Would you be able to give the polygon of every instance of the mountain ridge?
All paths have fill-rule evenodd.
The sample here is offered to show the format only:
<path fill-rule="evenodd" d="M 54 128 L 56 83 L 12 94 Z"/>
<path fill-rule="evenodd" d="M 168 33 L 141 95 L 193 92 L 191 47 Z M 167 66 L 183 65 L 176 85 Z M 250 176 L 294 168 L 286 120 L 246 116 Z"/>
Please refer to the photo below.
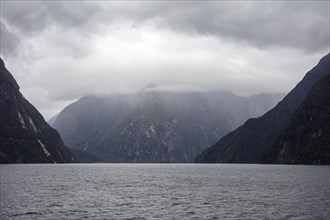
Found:
<path fill-rule="evenodd" d="M 239 97 L 232 93 L 228 94 L 219 92 L 209 93 L 198 91 L 181 93 L 158 91 L 151 91 L 134 94 L 119 94 L 107 96 L 88 95 L 64 108 L 58 116 L 53 125 L 60 133 L 66 145 L 74 149 L 85 150 L 111 162 L 192 162 L 196 155 L 203 149 L 199 147 L 213 144 L 221 136 L 233 129 L 250 116 L 260 114 L 273 106 L 282 95 L 260 95 L 248 97 Z"/>
<path fill-rule="evenodd" d="M 74 162 L 75 159 L 68 148 L 64 145 L 58 132 L 49 126 L 43 117 L 33 105 L 29 103 L 19 91 L 19 86 L 14 78 L 6 68 L 2 59 L 0 58 L 0 113 L 0 163 L 53 163 Z"/>
<path fill-rule="evenodd" d="M 295 112 L 292 116 L 287 127 L 285 128 L 277 138 L 269 151 L 261 160 L 262 163 L 309 164 L 330 164 L 330 137 L 326 132 L 330 130 L 330 75 L 327 75 L 318 81 L 313 87 L 300 107 Z"/>
<path fill-rule="evenodd" d="M 318 80 L 330 72 L 330 55 L 328 54 L 322 58 L 315 67 L 308 71 L 301 81 L 282 100 L 272 109 L 259 118 L 253 118 L 249 119 L 241 126 L 220 139 L 217 143 L 203 151 L 200 155 L 196 157 L 195 162 L 200 163 L 256 163 L 268 150 L 282 129 L 286 127 L 291 116 L 301 103 L 303 102 L 309 91 Z"/>

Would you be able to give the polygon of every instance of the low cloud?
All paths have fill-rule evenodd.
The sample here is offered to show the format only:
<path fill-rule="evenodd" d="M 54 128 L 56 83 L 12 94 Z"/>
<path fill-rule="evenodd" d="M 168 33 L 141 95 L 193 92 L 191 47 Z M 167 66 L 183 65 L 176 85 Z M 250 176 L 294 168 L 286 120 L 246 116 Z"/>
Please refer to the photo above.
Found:
<path fill-rule="evenodd" d="M 269 1 L 263 2 L 247 1 L 231 2 L 227 1 L 203 2 L 190 1 L 168 2 L 164 1 L 150 2 L 105 2 L 73 1 L 69 2 L 59 1 L 28 1 L 23 3 L 19 1 L 7 1 L 2 3 L 1 18 L 15 29 L 25 34 L 32 34 L 42 31 L 50 26 L 54 25 L 69 29 L 74 29 L 87 36 L 92 35 L 97 30 L 102 31 L 103 25 L 115 25 L 126 20 L 137 26 L 152 23 L 162 28 L 169 28 L 175 31 L 191 34 L 212 35 L 249 43 L 259 47 L 265 47 L 278 46 L 298 48 L 311 53 L 329 47 L 329 1 L 323 1 Z"/>
<path fill-rule="evenodd" d="M 1 26 L 0 53 L 9 69 L 18 81 L 25 96 L 48 118 L 67 104 L 86 94 L 97 93 L 137 92 L 142 90 L 152 83 L 159 84 L 157 89 L 178 91 L 189 90 L 225 90 L 244 95 L 266 92 L 288 92 L 317 61 L 329 51 L 329 2 L 288 2 L 284 1 L 274 2 L 235 2 L 224 1 L 198 2 L 194 1 L 188 2 L 98 2 L 30 1 L 26 2 L 16 1 L 2 1 L 0 17 Z"/>
<path fill-rule="evenodd" d="M 17 48 L 20 46 L 20 39 L 16 35 L 9 31 L 7 25 L 0 20 L 0 31 L 1 29 L 0 38 L 0 48 L 1 54 L 3 54 L 5 56 L 11 56 L 16 55 Z"/>

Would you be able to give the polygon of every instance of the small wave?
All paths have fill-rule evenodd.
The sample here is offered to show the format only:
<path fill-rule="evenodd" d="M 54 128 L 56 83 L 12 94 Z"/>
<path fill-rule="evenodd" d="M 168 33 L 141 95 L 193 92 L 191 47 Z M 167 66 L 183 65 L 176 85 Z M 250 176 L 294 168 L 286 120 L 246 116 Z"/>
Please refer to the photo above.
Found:
<path fill-rule="evenodd" d="M 119 203 L 121 204 L 116 204 L 116 206 L 120 207 L 125 206 L 129 206 L 133 204 L 131 203 Z"/>
<path fill-rule="evenodd" d="M 42 216 L 43 214 L 44 213 L 29 211 L 31 212 L 20 213 L 16 213 L 10 216 L 13 217 L 21 216 L 28 215 L 38 215 Z"/>
<path fill-rule="evenodd" d="M 188 211 L 190 212 L 187 212 L 187 215 L 191 216 L 189 215 L 193 215 L 197 214 L 193 211 Z"/>
<path fill-rule="evenodd" d="M 63 207 L 63 205 L 61 204 L 53 203 L 46 206 L 47 207 L 49 208 L 50 207 Z"/>
<path fill-rule="evenodd" d="M 27 215 L 43 215 L 43 213 L 35 212 L 27 212 L 23 214 Z"/>

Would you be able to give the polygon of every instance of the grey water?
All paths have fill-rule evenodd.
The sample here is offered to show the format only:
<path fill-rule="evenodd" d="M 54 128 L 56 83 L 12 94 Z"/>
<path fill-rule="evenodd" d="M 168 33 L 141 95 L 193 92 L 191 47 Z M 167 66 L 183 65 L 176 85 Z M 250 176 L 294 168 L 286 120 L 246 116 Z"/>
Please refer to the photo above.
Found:
<path fill-rule="evenodd" d="M 1 177 L 1 219 L 131 219 L 309 219 L 330 219 L 330 166 L 257 165 L 203 164 L 60 164 L 50 165 L 43 164 L 39 165 L 0 165 Z"/>

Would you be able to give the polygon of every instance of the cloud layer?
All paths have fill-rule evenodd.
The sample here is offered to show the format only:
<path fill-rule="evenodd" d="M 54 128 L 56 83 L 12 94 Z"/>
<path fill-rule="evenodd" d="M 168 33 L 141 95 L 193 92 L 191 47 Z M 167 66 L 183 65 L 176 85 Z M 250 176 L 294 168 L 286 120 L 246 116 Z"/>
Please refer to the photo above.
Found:
<path fill-rule="evenodd" d="M 177 89 L 181 85 L 185 88 L 199 88 L 203 90 L 227 90 L 244 95 L 262 92 L 288 92 L 318 60 L 329 51 L 329 1 L 269 1 L 265 2 L 257 1 L 206 1 L 134 2 L 46 1 L 7 1 L 1 2 L 0 25 L 1 29 L 0 52 L 11 72 L 15 75 L 25 96 L 35 104 L 47 118 L 54 114 L 70 102 L 88 93 L 132 92 L 139 91 L 150 83 L 173 85 Z"/>

